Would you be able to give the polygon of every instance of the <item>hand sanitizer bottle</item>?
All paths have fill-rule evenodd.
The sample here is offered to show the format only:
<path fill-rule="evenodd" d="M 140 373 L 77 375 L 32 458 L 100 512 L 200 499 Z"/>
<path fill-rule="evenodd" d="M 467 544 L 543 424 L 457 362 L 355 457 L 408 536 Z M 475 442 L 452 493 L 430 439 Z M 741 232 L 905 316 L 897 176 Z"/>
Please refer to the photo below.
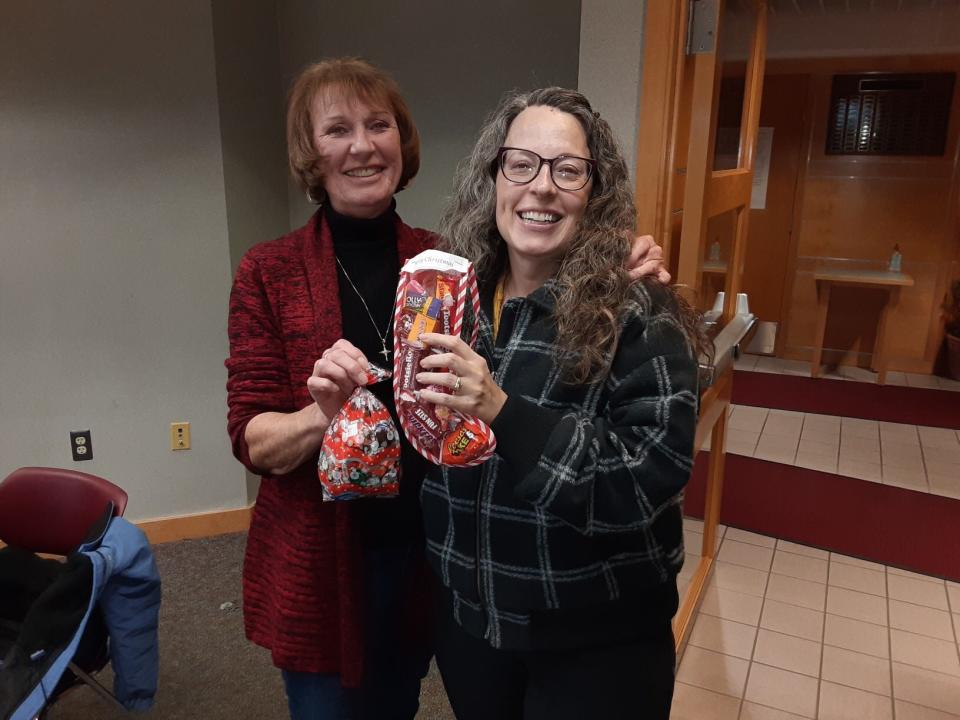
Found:
<path fill-rule="evenodd" d="M 902 256 L 899 249 L 899 245 L 895 243 L 894 249 L 889 262 L 888 269 L 889 272 L 900 273 L 902 269 Z"/>
<path fill-rule="evenodd" d="M 714 262 L 719 262 L 721 258 L 721 248 L 719 240 L 715 239 L 711 245 L 709 251 L 709 261 Z"/>

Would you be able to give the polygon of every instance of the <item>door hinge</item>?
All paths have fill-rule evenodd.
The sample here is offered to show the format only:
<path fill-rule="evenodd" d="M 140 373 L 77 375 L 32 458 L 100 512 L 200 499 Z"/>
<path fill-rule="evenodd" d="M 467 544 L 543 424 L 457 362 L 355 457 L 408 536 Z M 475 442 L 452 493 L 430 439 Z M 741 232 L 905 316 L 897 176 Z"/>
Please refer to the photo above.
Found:
<path fill-rule="evenodd" d="M 715 51 L 718 10 L 718 0 L 689 0 L 689 7 L 686 55 L 694 54 L 711 53 Z"/>

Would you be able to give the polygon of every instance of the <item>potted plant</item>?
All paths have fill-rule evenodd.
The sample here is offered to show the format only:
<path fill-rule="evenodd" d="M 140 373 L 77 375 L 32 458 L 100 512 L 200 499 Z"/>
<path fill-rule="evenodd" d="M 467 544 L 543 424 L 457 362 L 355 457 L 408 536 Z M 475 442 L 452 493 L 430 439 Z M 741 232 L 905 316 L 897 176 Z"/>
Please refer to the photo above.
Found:
<path fill-rule="evenodd" d="M 960 278 L 950 284 L 949 290 L 943 304 L 945 327 L 948 350 L 949 372 L 953 379 L 960 380 Z"/>

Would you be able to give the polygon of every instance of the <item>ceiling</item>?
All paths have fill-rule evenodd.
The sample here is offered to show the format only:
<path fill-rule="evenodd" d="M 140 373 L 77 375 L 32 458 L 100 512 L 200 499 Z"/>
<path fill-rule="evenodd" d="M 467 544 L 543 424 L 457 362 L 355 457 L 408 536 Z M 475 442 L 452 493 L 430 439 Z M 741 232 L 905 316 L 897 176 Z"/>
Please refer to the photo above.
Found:
<path fill-rule="evenodd" d="M 767 0 L 771 14 L 791 14 L 804 15 L 904 11 L 913 11 L 923 9 L 960 9 L 960 0 Z M 732 0 L 741 4 L 747 4 L 750 0 Z"/>
<path fill-rule="evenodd" d="M 796 15 L 804 16 L 878 13 L 954 10 L 960 13 L 960 0 L 766 0 L 771 15 Z M 735 14 L 748 13 L 753 9 L 755 0 L 727 0 L 726 10 Z"/>

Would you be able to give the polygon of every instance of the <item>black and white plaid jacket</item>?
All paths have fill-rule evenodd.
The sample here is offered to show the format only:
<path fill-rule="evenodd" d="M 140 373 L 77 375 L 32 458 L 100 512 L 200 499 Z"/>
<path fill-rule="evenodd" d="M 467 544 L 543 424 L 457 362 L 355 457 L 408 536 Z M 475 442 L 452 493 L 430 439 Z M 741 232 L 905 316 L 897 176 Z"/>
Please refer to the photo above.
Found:
<path fill-rule="evenodd" d="M 554 287 L 552 281 L 525 298 L 510 298 L 503 307 L 498 345 L 494 343 L 488 308 L 481 312 L 477 351 L 487 359 L 495 379 L 510 398 L 492 425 L 498 441 L 497 455 L 481 467 L 464 469 L 435 468 L 425 481 L 421 493 L 429 560 L 453 598 L 455 618 L 467 629 L 486 638 L 495 648 L 524 645 L 532 614 L 545 610 L 583 608 L 602 612 L 604 604 L 643 597 L 644 593 L 673 582 L 684 560 L 680 493 L 690 477 L 698 402 L 696 362 L 678 324 L 670 295 L 655 282 L 636 283 L 633 300 L 622 317 L 622 332 L 609 373 L 600 380 L 581 385 L 566 383 L 555 344 Z"/>

